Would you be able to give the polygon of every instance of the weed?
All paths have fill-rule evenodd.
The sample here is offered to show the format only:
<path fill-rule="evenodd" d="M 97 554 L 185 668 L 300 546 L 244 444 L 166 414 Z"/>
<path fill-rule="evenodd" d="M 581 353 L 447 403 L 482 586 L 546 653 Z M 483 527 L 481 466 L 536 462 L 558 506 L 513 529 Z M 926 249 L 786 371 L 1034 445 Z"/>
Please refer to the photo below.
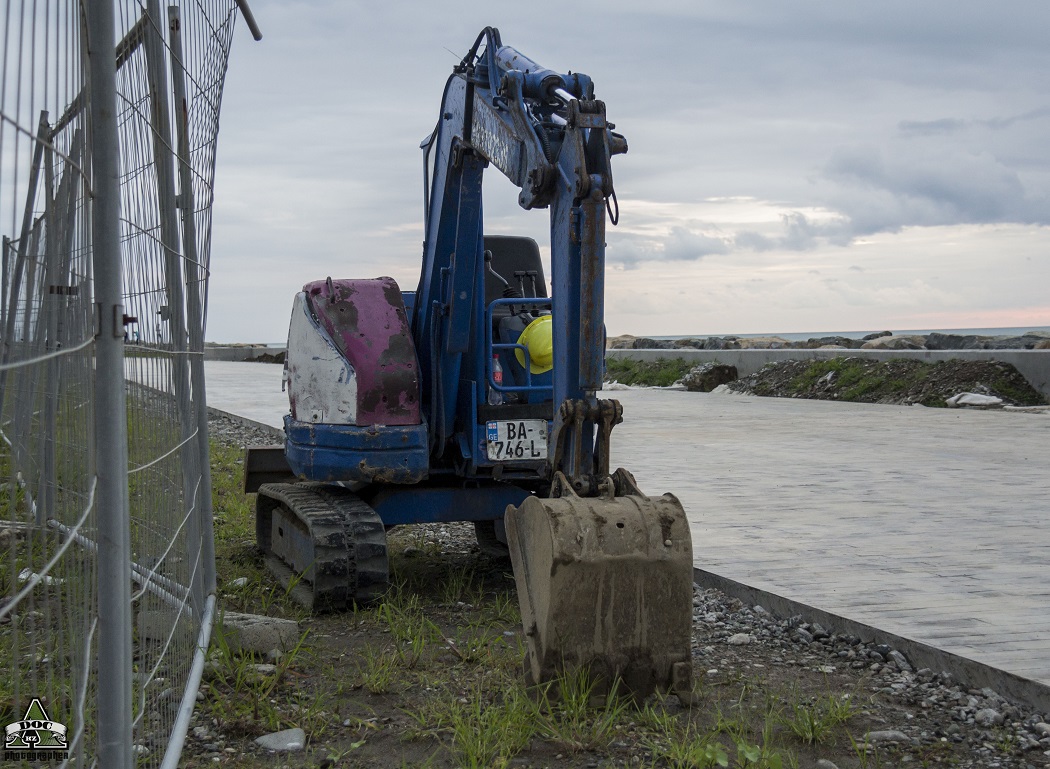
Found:
<path fill-rule="evenodd" d="M 398 657 L 404 666 L 410 669 L 415 668 L 421 659 L 428 645 L 441 637 L 440 629 L 423 614 L 419 596 L 415 594 L 409 594 L 401 586 L 391 590 L 387 600 L 376 609 L 376 618 L 384 623 L 397 644 L 396 651 Z"/>
<path fill-rule="evenodd" d="M 492 657 L 492 646 L 500 639 L 500 635 L 495 631 L 488 628 L 468 628 L 458 631 L 456 640 L 445 638 L 451 649 L 462 662 L 473 664 Z"/>
<path fill-rule="evenodd" d="M 451 750 L 456 757 L 458 766 L 471 768 L 505 766 L 513 756 L 525 749 L 538 731 L 542 722 L 540 710 L 521 684 L 502 679 L 498 687 L 478 685 L 468 696 L 455 698 L 446 696 L 433 698 L 417 711 L 404 711 L 421 726 L 422 732 L 435 734 L 446 733 L 451 735 Z M 485 691 L 501 690 L 499 697 L 489 697 Z"/>
<path fill-rule="evenodd" d="M 779 717 L 778 721 L 792 732 L 798 739 L 807 744 L 823 744 L 832 737 L 836 728 L 846 723 L 855 715 L 856 711 L 849 696 L 836 697 L 830 693 L 811 702 L 798 701 L 797 693 L 793 691 L 793 701 L 788 704 L 788 713 Z"/>
<path fill-rule="evenodd" d="M 397 677 L 398 663 L 398 655 L 381 650 L 374 646 L 366 646 L 360 653 L 359 671 L 361 678 L 361 685 L 372 694 L 385 694 L 391 690 L 391 685 Z"/>
<path fill-rule="evenodd" d="M 450 569 L 447 573 L 442 588 L 442 600 L 447 605 L 454 605 L 464 600 L 473 581 L 474 575 L 474 569 L 465 567 Z"/>
<path fill-rule="evenodd" d="M 546 725 L 549 736 L 564 743 L 572 750 L 590 750 L 608 741 L 615 732 L 615 727 L 622 720 L 630 705 L 627 698 L 618 696 L 616 683 L 608 695 L 603 697 L 596 693 L 597 680 L 586 667 L 572 671 L 564 671 L 542 690 L 541 699 L 550 716 Z M 596 699 L 601 703 L 596 708 L 592 704 Z"/>
<path fill-rule="evenodd" d="M 641 726 L 661 735 L 669 735 L 678 731 L 678 720 L 675 716 L 668 712 L 663 702 L 654 703 L 646 702 L 635 716 Z"/>
<path fill-rule="evenodd" d="M 727 717 L 722 708 L 717 708 L 715 721 L 714 732 L 718 734 L 724 734 L 736 744 L 745 740 L 745 735 L 750 731 L 748 726 L 744 721 Z"/>
<path fill-rule="evenodd" d="M 465 707 L 455 709 L 450 716 L 454 749 L 464 765 L 471 768 L 491 766 L 495 763 L 503 764 L 526 747 L 536 731 L 536 706 L 519 687 L 511 687 L 501 701 L 484 705 L 481 692 L 476 692 Z"/>
<path fill-rule="evenodd" d="M 501 626 L 521 624 L 521 619 L 517 599 L 510 591 L 502 591 L 495 594 L 491 602 L 490 611 L 490 623 Z"/>
<path fill-rule="evenodd" d="M 767 745 L 751 744 L 745 740 L 736 741 L 737 753 L 737 766 L 742 768 L 755 769 L 783 769 L 783 759 L 780 753 L 771 749 Z"/>
<path fill-rule="evenodd" d="M 880 755 L 878 749 L 870 745 L 863 739 L 859 742 L 854 738 L 852 734 L 848 734 L 848 738 L 853 752 L 857 757 L 859 761 L 859 767 L 862 769 L 881 769 L 882 764 Z"/>
<path fill-rule="evenodd" d="M 650 740 L 647 745 L 656 757 L 665 761 L 670 769 L 708 769 L 712 767 L 729 767 L 729 757 L 724 747 L 710 734 L 699 734 L 691 731 L 681 735 L 668 735 L 669 739 L 663 744 Z"/>
<path fill-rule="evenodd" d="M 213 507 L 215 511 L 214 533 L 216 552 L 221 556 L 216 559 L 217 581 L 220 586 L 227 586 L 237 577 L 247 577 L 248 584 L 240 588 L 224 588 L 223 598 L 231 608 L 270 615 L 289 617 L 299 620 L 305 616 L 305 611 L 291 597 L 291 587 L 283 590 L 274 586 L 274 580 L 266 571 L 256 547 L 255 528 L 254 495 L 246 495 L 242 489 L 244 455 L 242 449 L 215 441 L 210 444 Z"/>
<path fill-rule="evenodd" d="M 658 709 L 646 704 L 645 709 L 639 713 L 641 720 L 658 735 L 647 740 L 646 745 L 657 759 L 666 762 L 670 769 L 706 769 L 717 766 L 722 767 L 729 767 L 729 755 L 712 733 L 701 734 L 688 727 L 683 731 L 679 732 L 676 720 L 661 705 Z"/>

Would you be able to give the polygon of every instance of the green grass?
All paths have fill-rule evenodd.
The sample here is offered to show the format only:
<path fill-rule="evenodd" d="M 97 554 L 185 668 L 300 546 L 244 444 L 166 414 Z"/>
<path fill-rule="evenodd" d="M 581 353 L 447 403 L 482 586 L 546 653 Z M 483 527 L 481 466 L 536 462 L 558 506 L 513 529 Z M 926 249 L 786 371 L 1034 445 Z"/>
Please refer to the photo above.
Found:
<path fill-rule="evenodd" d="M 638 703 L 626 697 L 600 695 L 584 670 L 566 674 L 542 686 L 528 687 L 522 674 L 525 641 L 509 566 L 471 553 L 446 552 L 420 528 L 398 528 L 390 536 L 391 589 L 378 603 L 342 614 L 308 618 L 262 568 L 255 547 L 253 498 L 241 493 L 242 452 L 216 444 L 212 454 L 220 599 L 226 608 L 298 618 L 311 631 L 273 673 L 258 675 L 251 656 L 229 654 L 217 639 L 201 712 L 234 746 L 267 731 L 300 726 L 308 732 L 312 748 L 351 766 L 409 766 L 506 767 L 523 761 L 543 766 L 546 756 L 560 754 L 562 765 L 672 767 L 740 767 L 744 769 L 782 769 L 799 766 L 797 751 L 828 738 L 847 744 L 844 725 L 833 722 L 829 738 L 819 724 L 836 719 L 797 695 L 771 688 L 761 679 L 734 678 L 698 689 L 699 704 L 691 709 L 659 696 Z M 230 588 L 231 579 L 248 577 L 245 587 Z M 801 735 L 789 727 L 788 718 L 799 721 Z M 781 704 L 798 702 L 798 712 Z"/>
<path fill-rule="evenodd" d="M 830 374 L 834 376 L 834 385 L 839 391 L 839 400 L 854 401 L 886 395 L 905 390 L 923 377 L 922 366 L 917 364 L 905 379 L 889 379 L 877 370 L 873 371 L 870 361 L 857 358 L 836 358 L 822 361 L 816 361 L 807 366 L 803 372 L 792 380 L 790 387 L 791 391 L 796 394 L 808 393 L 819 381 Z"/>
<path fill-rule="evenodd" d="M 830 693 L 811 700 L 803 699 L 797 691 L 793 691 L 785 710 L 778 719 L 797 739 L 806 744 L 824 744 L 834 737 L 842 726 L 848 723 L 856 714 L 858 710 L 849 696 L 837 697 Z"/>
<path fill-rule="evenodd" d="M 526 748 L 539 731 L 542 720 L 541 710 L 520 685 L 504 687 L 500 696 L 491 696 L 486 687 L 477 686 L 468 696 L 446 702 L 447 712 L 437 718 L 451 738 L 451 751 L 460 766 L 475 769 L 496 766 L 506 766 L 509 760 Z"/>
<path fill-rule="evenodd" d="M 974 374 L 965 370 L 966 362 L 953 360 L 930 363 L 908 359 L 892 359 L 883 363 L 854 357 L 841 357 L 809 362 L 791 361 L 779 365 L 791 366 L 794 373 L 784 386 L 777 384 L 775 375 L 772 381 L 759 381 L 754 388 L 755 394 L 768 396 L 785 395 L 789 397 L 832 397 L 838 401 L 893 402 L 905 395 L 927 407 L 946 407 L 946 398 L 955 394 L 961 388 L 979 392 L 989 391 L 1020 405 L 1043 405 L 1046 401 L 1039 392 L 1024 384 L 1024 380 L 1012 369 L 996 366 L 985 369 L 986 381 L 970 381 Z M 830 376 L 830 382 L 823 381 Z"/>
<path fill-rule="evenodd" d="M 695 365 L 680 358 L 665 358 L 653 361 L 644 361 L 621 357 L 608 357 L 606 361 L 605 381 L 615 381 L 625 385 L 638 386 L 670 386 L 684 377 Z"/>

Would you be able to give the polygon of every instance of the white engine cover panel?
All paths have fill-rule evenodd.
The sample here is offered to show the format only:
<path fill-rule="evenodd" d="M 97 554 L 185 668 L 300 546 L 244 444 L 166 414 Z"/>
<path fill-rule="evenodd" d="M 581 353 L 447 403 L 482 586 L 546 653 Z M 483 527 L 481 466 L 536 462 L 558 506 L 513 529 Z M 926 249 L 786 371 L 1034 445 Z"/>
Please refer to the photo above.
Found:
<path fill-rule="evenodd" d="M 328 335 L 311 315 L 304 293 L 300 292 L 295 296 L 289 329 L 285 370 L 285 376 L 292 418 L 298 421 L 331 424 L 355 425 L 357 417 L 357 383 L 355 369 L 338 351 Z"/>

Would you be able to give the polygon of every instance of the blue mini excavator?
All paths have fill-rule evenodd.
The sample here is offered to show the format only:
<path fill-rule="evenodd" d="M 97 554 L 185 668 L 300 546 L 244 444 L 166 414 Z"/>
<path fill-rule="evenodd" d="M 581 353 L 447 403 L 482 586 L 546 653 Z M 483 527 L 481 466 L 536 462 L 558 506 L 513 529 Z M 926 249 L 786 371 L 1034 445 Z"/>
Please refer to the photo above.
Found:
<path fill-rule="evenodd" d="M 337 610 L 379 597 L 388 582 L 385 530 L 403 523 L 473 521 L 482 549 L 510 552 L 529 651 L 526 669 L 531 681 L 547 681 L 560 670 L 586 667 L 607 686 L 616 680 L 634 693 L 690 689 L 692 546 L 684 510 L 674 496 L 646 497 L 625 469 L 610 472 L 610 435 L 623 416 L 619 402 L 597 398 L 604 374 L 604 276 L 606 216 L 618 218 L 610 159 L 628 150 L 585 74 L 549 71 L 502 42 L 498 30 L 486 27 L 447 80 L 436 128 L 424 142 L 425 238 L 421 276 L 416 291 L 401 291 L 392 278 L 320 280 L 306 285 L 293 302 L 285 375 L 290 402 L 281 457 L 260 449 L 249 451 L 245 489 L 257 492 L 257 539 L 270 568 L 313 611 Z M 536 242 L 528 238 L 485 236 L 482 213 L 482 174 L 492 164 L 516 185 L 522 209 L 550 209 L 550 294 Z"/>

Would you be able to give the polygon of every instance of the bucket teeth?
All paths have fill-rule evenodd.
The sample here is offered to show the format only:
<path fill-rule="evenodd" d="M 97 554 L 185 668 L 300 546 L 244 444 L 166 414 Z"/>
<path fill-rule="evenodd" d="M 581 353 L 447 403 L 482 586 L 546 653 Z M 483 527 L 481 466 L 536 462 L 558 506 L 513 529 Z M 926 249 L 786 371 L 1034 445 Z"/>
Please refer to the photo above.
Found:
<path fill-rule="evenodd" d="M 527 673 L 534 683 L 549 681 L 560 673 L 586 668 L 597 683 L 608 691 L 614 685 L 642 697 L 656 690 L 680 690 L 691 682 L 692 548 L 688 524 L 681 503 L 671 494 L 650 498 L 635 492 L 619 497 L 581 498 L 570 492 L 556 499 L 527 498 L 519 508 L 508 507 L 505 522 L 528 647 Z"/>

